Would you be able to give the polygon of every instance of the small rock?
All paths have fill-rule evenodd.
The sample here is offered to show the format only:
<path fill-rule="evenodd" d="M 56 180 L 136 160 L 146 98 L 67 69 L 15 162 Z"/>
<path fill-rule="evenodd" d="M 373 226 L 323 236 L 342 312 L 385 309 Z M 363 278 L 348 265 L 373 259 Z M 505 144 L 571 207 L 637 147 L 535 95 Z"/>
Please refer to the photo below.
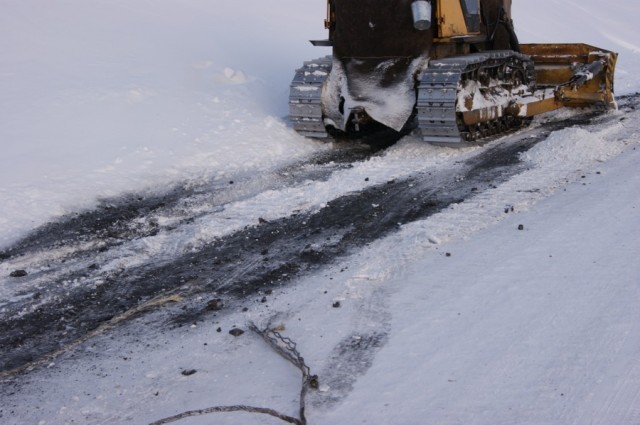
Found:
<path fill-rule="evenodd" d="M 217 333 L 218 331 L 218 333 L 222 332 L 221 326 L 220 328 L 219 326 L 216 330 Z"/>
<path fill-rule="evenodd" d="M 228 184 L 233 185 L 234 183 L 234 181 L 232 180 L 228 182 L 230 183 Z"/>
<path fill-rule="evenodd" d="M 185 376 L 189 376 L 195 374 L 197 371 L 194 369 L 187 369 L 189 370 L 184 370 L 180 373 Z"/>
<path fill-rule="evenodd" d="M 266 296 L 261 299 L 261 303 L 265 303 L 267 302 L 267 298 Z"/>
<path fill-rule="evenodd" d="M 243 312 L 247 312 L 249 310 L 248 307 L 244 307 L 242 310 Z"/>
<path fill-rule="evenodd" d="M 518 226 L 518 230 L 524 230 L 524 225 L 521 224 Z"/>
<path fill-rule="evenodd" d="M 309 379 L 309 386 L 314 389 L 319 389 L 320 385 L 319 383 L 319 379 L 317 375 L 312 375 Z"/>
<path fill-rule="evenodd" d="M 243 330 L 238 328 L 235 328 L 231 330 L 230 329 L 229 334 L 230 334 L 235 337 L 241 336 L 244 332 Z"/>
<path fill-rule="evenodd" d="M 10 273 L 10 277 L 23 277 L 28 275 L 28 273 L 24 270 L 16 270 Z"/>
<path fill-rule="evenodd" d="M 286 329 L 285 325 L 282 323 L 280 324 L 272 329 L 272 330 L 276 332 L 280 332 L 280 333 L 285 331 Z"/>
<path fill-rule="evenodd" d="M 211 299 L 207 304 L 206 309 L 210 311 L 217 311 L 221 310 L 224 306 L 224 305 L 221 299 Z"/>
<path fill-rule="evenodd" d="M 335 308 L 339 308 L 341 307 L 341 303 L 338 301 L 337 301 L 333 303 L 332 307 Z"/>
<path fill-rule="evenodd" d="M 264 224 L 269 222 L 268 221 L 261 217 L 260 216 L 258 220 L 260 224 Z"/>
<path fill-rule="evenodd" d="M 451 257 L 452 254 L 450 252 L 446 252 L 448 253 L 445 253 L 446 258 L 447 257 Z"/>
<path fill-rule="evenodd" d="M 368 182 L 370 180 L 367 176 L 365 179 L 365 182 Z"/>

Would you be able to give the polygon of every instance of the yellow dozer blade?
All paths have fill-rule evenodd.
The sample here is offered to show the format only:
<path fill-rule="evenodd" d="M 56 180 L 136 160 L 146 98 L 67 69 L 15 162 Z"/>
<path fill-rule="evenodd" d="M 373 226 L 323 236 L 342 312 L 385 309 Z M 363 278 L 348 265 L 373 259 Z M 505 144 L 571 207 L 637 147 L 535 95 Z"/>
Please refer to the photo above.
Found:
<path fill-rule="evenodd" d="M 548 98 L 542 101 L 529 104 L 523 115 L 532 116 L 545 112 L 563 107 L 588 107 L 593 106 L 605 109 L 616 108 L 614 96 L 614 75 L 617 58 L 617 53 L 584 44 L 522 44 L 521 52 L 530 56 L 534 62 L 538 89 L 552 89 L 554 94 L 553 98 Z"/>

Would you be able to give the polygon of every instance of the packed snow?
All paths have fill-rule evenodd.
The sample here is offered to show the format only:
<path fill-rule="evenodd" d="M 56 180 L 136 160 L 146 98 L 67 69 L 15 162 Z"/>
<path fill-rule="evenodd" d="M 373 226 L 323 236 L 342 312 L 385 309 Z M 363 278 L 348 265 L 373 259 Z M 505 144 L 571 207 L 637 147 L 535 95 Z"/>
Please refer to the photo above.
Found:
<path fill-rule="evenodd" d="M 139 318 L 93 340 L 48 365 L 21 376 L 2 397 L 0 419 L 12 424 L 146 423 L 187 410 L 219 405 L 248 404 L 274 408 L 295 416 L 300 382 L 299 373 L 250 332 L 235 339 L 226 332 L 247 323 L 282 325 L 322 384 L 308 397 L 309 424 L 365 423 L 372 424 L 596 424 L 637 425 L 640 421 L 640 238 L 640 175 L 640 115 L 615 112 L 588 125 L 556 131 L 521 157 L 530 168 L 492 189 L 433 216 L 401 227 L 398 231 L 317 274 L 300 279 L 248 312 L 233 312 L 212 322 L 145 335 L 139 331 L 162 320 L 162 311 Z M 311 47 L 307 39 L 323 39 L 324 0 L 230 1 L 184 0 L 63 0 L 43 3 L 32 0 L 4 0 L 0 17 L 0 250 L 47 221 L 96 205 L 101 198 L 141 191 L 161 192 L 187 181 L 203 183 L 246 179 L 333 148 L 298 136 L 286 125 L 287 98 L 294 69 L 306 60 L 328 54 L 328 49 Z M 186 250 L 244 226 L 262 216 L 272 219 L 300 210 L 322 209 L 333 197 L 416 172 L 464 161 L 482 148 L 455 150 L 424 145 L 410 135 L 382 154 L 323 180 L 282 188 L 264 187 L 232 202 L 209 222 L 195 224 L 174 241 L 149 238 L 122 248 L 128 266 L 153 258 L 169 258 L 180 243 Z M 622 0 L 603 8 L 600 1 L 514 1 L 513 11 L 520 42 L 583 42 L 620 53 L 616 77 L 617 95 L 640 92 L 640 34 L 636 29 L 640 3 Z M 265 417 L 235 413 L 194 418 L 180 423 L 253 424 L 280 423 Z M 15 291 L 3 277 L 0 304 Z M 5 275 L 20 264 L 2 263 L 0 270 Z M 193 376 L 181 375 L 184 369 L 198 370 Z M 559 111 L 556 120 L 574 112 Z M 345 358 L 345 346 L 356 354 Z"/>

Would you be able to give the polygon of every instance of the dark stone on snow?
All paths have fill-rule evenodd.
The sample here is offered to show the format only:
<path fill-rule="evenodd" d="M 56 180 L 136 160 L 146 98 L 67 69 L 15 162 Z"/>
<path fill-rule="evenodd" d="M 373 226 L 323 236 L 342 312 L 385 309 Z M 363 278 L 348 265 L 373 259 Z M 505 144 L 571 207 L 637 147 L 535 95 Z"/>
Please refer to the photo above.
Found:
<path fill-rule="evenodd" d="M 319 387 L 319 379 L 317 375 L 312 375 L 309 379 L 309 386 L 314 389 L 318 389 Z"/>
<path fill-rule="evenodd" d="M 449 252 L 448 252 L 444 255 L 447 257 L 451 257 L 452 254 Z"/>
<path fill-rule="evenodd" d="M 261 303 L 266 303 L 267 301 L 267 297 L 263 297 L 261 300 Z"/>
<path fill-rule="evenodd" d="M 219 326 L 216 330 L 217 333 L 218 331 L 218 333 L 222 332 L 221 326 L 220 328 Z"/>
<path fill-rule="evenodd" d="M 335 308 L 339 308 L 341 307 L 341 303 L 338 301 L 337 301 L 333 303 L 332 307 Z"/>
<path fill-rule="evenodd" d="M 258 220 L 260 224 L 264 224 L 269 223 L 268 221 L 261 217 L 260 216 Z"/>
<path fill-rule="evenodd" d="M 235 337 L 237 337 L 241 336 L 244 332 L 244 331 L 238 328 L 235 328 L 231 330 L 230 329 L 229 334 L 230 334 Z"/>
<path fill-rule="evenodd" d="M 189 370 L 184 370 L 180 373 L 185 376 L 189 376 L 195 374 L 197 371 L 194 369 L 187 369 Z"/>
<path fill-rule="evenodd" d="M 518 230 L 524 230 L 524 225 L 521 224 L 518 226 Z"/>
<path fill-rule="evenodd" d="M 221 299 L 211 299 L 207 304 L 206 309 L 210 311 L 217 311 L 221 310 L 224 306 L 224 305 Z"/>
<path fill-rule="evenodd" d="M 10 277 L 23 277 L 28 275 L 28 273 L 24 270 L 16 270 L 10 273 Z"/>

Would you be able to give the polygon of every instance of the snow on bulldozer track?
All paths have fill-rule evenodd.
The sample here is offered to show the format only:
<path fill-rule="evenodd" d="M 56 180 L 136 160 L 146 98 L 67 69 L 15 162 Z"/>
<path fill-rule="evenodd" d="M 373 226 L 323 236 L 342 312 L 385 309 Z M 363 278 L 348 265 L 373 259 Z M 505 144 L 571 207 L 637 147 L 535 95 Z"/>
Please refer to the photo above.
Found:
<path fill-rule="evenodd" d="M 163 195 L 130 195 L 105 201 L 99 208 L 49 223 L 1 253 L 0 333 L 4 406 L 2 414 L 15 423 L 37 423 L 44 418 L 56 418 L 51 423 L 149 422 L 190 408 L 245 403 L 295 412 L 297 390 L 283 390 L 299 383 L 297 372 L 250 336 L 235 339 L 226 332 L 235 327 L 244 328 L 248 321 L 281 328 L 296 341 L 323 384 L 308 400 L 315 423 L 344 423 L 352 398 L 368 397 L 359 384 L 388 346 L 396 356 L 398 306 L 390 304 L 406 271 L 425 258 L 447 258 L 456 243 L 515 218 L 563 187 L 595 178 L 601 165 L 639 144 L 638 95 L 620 98 L 620 111 L 604 114 L 559 112 L 534 122 L 533 127 L 474 148 L 455 150 L 424 145 L 410 136 L 389 149 L 376 152 L 357 146 L 338 146 L 297 163 L 231 181 L 180 185 Z M 238 415 L 217 416 L 216 423 L 237 423 Z M 385 371 L 374 385 L 394 385 Z M 12 270 L 28 270 L 28 277 L 8 277 Z M 258 419 L 243 416 L 243 423 L 263 423 Z M 458 423 L 444 413 L 442 423 Z M 60 397 L 46 398 L 55 387 Z M 422 296 L 409 287 L 409 298 Z M 25 405 L 39 405 L 39 410 L 25 409 Z M 412 405 L 412 418 L 421 410 Z M 439 286 L 428 290 L 436 296 Z"/>

